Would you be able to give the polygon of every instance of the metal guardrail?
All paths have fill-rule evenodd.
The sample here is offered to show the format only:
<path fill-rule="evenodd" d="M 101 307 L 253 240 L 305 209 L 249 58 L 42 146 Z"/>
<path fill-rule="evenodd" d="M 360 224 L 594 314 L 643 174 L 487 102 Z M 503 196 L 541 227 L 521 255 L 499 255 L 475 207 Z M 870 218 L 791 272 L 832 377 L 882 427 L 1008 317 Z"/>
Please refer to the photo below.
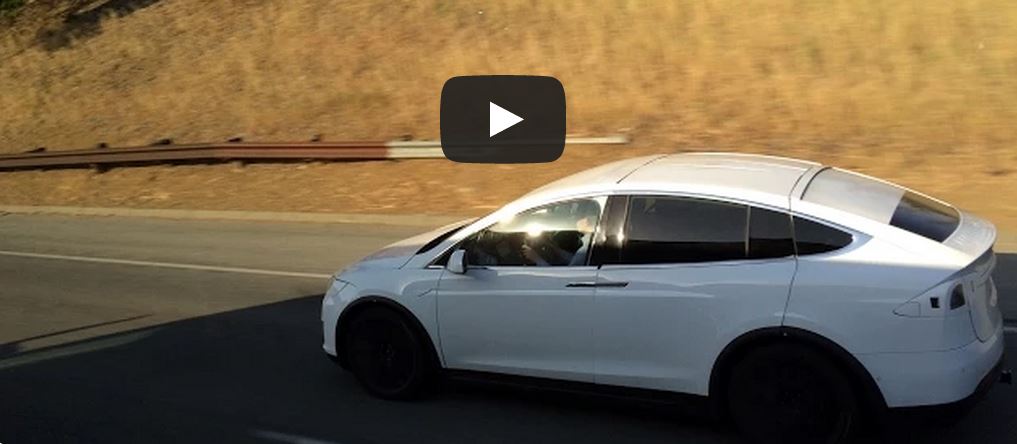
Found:
<path fill-rule="evenodd" d="M 148 146 L 115 148 L 107 147 L 59 151 L 36 150 L 16 154 L 0 155 L 0 170 L 117 166 L 147 164 L 194 162 L 288 160 L 372 160 L 428 158 L 444 158 L 439 141 L 363 141 L 276 143 L 235 141 L 231 142 L 176 145 L 169 143 L 161 143 Z M 623 136 L 567 138 L 566 144 L 595 145 L 600 144 L 628 144 L 628 139 Z"/>
<path fill-rule="evenodd" d="M 177 145 L 156 145 L 140 147 L 83 149 L 79 150 L 32 152 L 0 156 L 0 169 L 21 169 L 134 164 L 145 163 L 165 163 L 193 161 L 261 160 L 268 159 L 352 159 L 365 160 L 386 158 L 387 148 L 384 141 L 359 142 L 263 143 L 249 143 L 245 142 Z"/>

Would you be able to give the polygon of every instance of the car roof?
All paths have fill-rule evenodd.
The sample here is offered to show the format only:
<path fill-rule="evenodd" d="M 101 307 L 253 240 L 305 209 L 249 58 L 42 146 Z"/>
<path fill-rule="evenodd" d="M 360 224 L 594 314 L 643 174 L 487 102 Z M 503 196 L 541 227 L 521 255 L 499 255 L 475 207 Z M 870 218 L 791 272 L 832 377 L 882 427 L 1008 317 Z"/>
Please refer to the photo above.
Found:
<path fill-rule="evenodd" d="M 810 170 L 819 169 L 822 165 L 814 162 L 766 155 L 723 153 L 679 153 L 632 158 L 603 165 L 566 177 L 536 190 L 530 195 L 544 198 L 599 191 L 628 192 L 678 192 L 755 202 L 782 208 L 788 208 L 789 197 L 800 179 Z"/>

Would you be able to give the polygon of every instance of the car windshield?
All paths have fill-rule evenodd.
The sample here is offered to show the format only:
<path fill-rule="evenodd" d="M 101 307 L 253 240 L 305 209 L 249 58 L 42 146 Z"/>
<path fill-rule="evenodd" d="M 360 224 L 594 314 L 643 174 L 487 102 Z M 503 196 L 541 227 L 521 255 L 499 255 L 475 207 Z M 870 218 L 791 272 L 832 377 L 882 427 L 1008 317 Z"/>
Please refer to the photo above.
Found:
<path fill-rule="evenodd" d="M 960 221 L 959 212 L 953 207 L 923 195 L 892 184 L 840 169 L 830 168 L 817 174 L 806 190 L 803 200 L 827 206 L 858 215 L 908 231 L 936 241 L 942 242 L 955 231 Z"/>

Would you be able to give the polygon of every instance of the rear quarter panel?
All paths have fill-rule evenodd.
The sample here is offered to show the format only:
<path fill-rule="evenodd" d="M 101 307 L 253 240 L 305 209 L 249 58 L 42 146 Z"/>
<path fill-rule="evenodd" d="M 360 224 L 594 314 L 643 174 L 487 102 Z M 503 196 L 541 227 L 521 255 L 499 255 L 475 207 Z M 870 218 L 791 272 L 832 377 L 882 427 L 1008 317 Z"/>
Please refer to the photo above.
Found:
<path fill-rule="evenodd" d="M 894 313 L 895 308 L 930 289 L 956 272 L 958 267 L 943 264 L 876 237 L 858 235 L 852 245 L 834 252 L 800 257 L 783 324 L 800 328 L 828 337 L 853 354 L 942 350 L 962 346 L 971 339 L 971 325 L 967 316 L 956 316 L 952 319 L 937 318 L 905 317 Z"/>

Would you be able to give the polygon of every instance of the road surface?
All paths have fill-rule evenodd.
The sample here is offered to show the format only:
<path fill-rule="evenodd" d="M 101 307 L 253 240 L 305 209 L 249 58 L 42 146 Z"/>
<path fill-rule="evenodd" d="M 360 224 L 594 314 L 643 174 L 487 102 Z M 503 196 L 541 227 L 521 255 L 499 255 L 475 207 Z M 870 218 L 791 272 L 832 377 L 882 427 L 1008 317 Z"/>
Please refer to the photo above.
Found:
<path fill-rule="evenodd" d="M 452 385 L 431 399 L 418 402 L 387 402 L 368 397 L 349 376 L 324 358 L 320 349 L 318 307 L 329 274 L 376 248 L 421 230 L 409 227 L 251 222 L 175 221 L 157 219 L 10 215 L 0 217 L 0 442 L 203 442 L 374 443 L 737 442 L 732 432 L 664 407 L 589 397 Z M 999 384 L 969 416 L 953 427 L 922 432 L 912 426 L 888 438 L 894 441 L 1012 443 L 1017 435 L 1017 389 Z M 1017 256 L 1001 253 L 997 276 L 1008 318 L 1017 319 Z M 1017 354 L 1012 344 L 1007 354 Z"/>

